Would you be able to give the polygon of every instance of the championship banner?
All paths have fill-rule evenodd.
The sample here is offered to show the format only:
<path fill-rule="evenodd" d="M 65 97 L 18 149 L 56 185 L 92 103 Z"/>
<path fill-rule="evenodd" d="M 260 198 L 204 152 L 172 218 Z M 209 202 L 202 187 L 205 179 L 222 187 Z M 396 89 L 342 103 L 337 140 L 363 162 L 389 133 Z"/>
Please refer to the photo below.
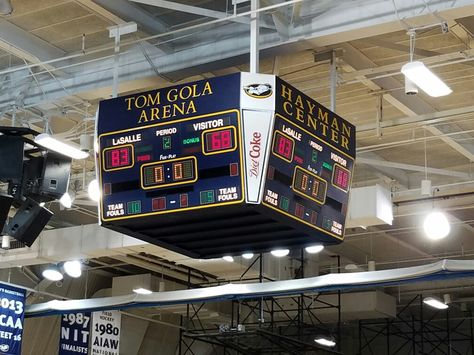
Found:
<path fill-rule="evenodd" d="M 90 355 L 119 355 L 119 346 L 121 322 L 121 313 L 118 311 L 99 311 L 92 314 L 93 323 L 92 327 L 91 348 Z"/>
<path fill-rule="evenodd" d="M 25 290 L 7 285 L 1 284 L 0 285 L 0 354 L 5 355 L 21 355 L 21 346 L 23 327 L 25 296 Z"/>
<path fill-rule="evenodd" d="M 91 312 L 86 313 L 71 313 L 62 315 L 61 322 L 60 337 L 59 350 L 58 355 L 88 354 L 88 349 L 90 330 Z"/>

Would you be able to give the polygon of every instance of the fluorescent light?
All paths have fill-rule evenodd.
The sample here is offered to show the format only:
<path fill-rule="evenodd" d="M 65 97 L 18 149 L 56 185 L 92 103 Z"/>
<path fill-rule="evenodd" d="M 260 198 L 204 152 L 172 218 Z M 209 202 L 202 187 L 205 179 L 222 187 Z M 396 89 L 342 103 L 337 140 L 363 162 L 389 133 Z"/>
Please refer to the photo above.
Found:
<path fill-rule="evenodd" d="M 49 265 L 44 271 L 43 269 L 42 276 L 45 278 L 51 281 L 59 281 L 63 279 L 63 276 L 58 267 L 54 265 Z"/>
<path fill-rule="evenodd" d="M 63 155 L 70 157 L 74 159 L 86 159 L 89 155 L 88 153 L 60 141 L 52 137 L 46 133 L 42 133 L 35 137 L 35 143 Z"/>
<path fill-rule="evenodd" d="M 276 249 L 271 251 L 271 254 L 276 257 L 283 257 L 288 255 L 289 253 L 289 249 Z"/>
<path fill-rule="evenodd" d="M 82 265 L 80 261 L 75 260 L 73 261 L 69 261 L 65 262 L 63 266 L 64 270 L 70 277 L 77 278 L 81 276 L 82 274 Z"/>
<path fill-rule="evenodd" d="M 323 337 L 318 337 L 314 339 L 315 342 L 321 345 L 329 347 L 333 347 L 337 344 L 336 343 L 334 340 Z"/>
<path fill-rule="evenodd" d="M 242 256 L 243 258 L 248 260 L 253 258 L 254 254 L 250 252 L 242 254 Z"/>
<path fill-rule="evenodd" d="M 139 294 L 151 294 L 152 292 L 153 291 L 143 288 L 139 287 L 141 288 L 137 288 L 133 289 L 133 292 Z"/>
<path fill-rule="evenodd" d="M 441 301 L 433 297 L 427 297 L 423 299 L 423 303 L 424 303 L 436 309 L 441 309 L 439 310 L 447 309 L 449 306 Z"/>
<path fill-rule="evenodd" d="M 10 244 L 11 246 L 10 240 L 10 236 L 6 235 L 3 235 L 1 239 L 1 248 L 6 250 L 10 249 Z"/>
<path fill-rule="evenodd" d="M 99 184 L 97 179 L 95 179 L 91 181 L 88 186 L 88 194 L 90 199 L 96 202 L 98 202 L 100 199 L 101 194 Z"/>
<path fill-rule="evenodd" d="M 425 219 L 423 225 L 424 230 L 427 237 L 433 240 L 437 240 L 445 238 L 449 234 L 450 230 L 450 225 L 448 220 L 444 213 L 435 211 L 428 214 Z"/>
<path fill-rule="evenodd" d="M 234 260 L 235 259 L 231 256 L 223 256 L 222 259 L 228 262 L 233 262 Z"/>
<path fill-rule="evenodd" d="M 71 208 L 72 206 L 72 202 L 73 202 L 72 198 L 68 192 L 67 192 L 60 198 L 59 202 L 62 203 L 60 204 L 66 208 Z"/>
<path fill-rule="evenodd" d="M 316 244 L 316 245 L 309 246 L 305 248 L 306 252 L 310 254 L 315 254 L 321 252 L 324 248 L 324 246 L 320 244 Z"/>
<path fill-rule="evenodd" d="M 401 71 L 406 77 L 414 83 L 428 95 L 434 97 L 438 97 L 448 95 L 453 91 L 438 77 L 421 62 L 419 61 L 415 61 L 413 62 L 409 62 L 402 66 Z"/>

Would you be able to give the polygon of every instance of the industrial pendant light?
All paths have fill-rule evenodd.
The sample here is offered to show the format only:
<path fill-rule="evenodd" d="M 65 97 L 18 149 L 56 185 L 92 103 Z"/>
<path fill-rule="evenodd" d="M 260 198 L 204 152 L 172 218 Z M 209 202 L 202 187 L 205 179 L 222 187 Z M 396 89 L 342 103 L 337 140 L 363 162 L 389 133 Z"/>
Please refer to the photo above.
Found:
<path fill-rule="evenodd" d="M 413 83 L 430 96 L 437 97 L 448 95 L 453 92 L 446 84 L 420 61 L 414 61 L 414 56 L 415 38 L 416 34 L 414 30 L 409 31 L 410 41 L 410 62 L 402 66 L 401 71 L 408 80 Z"/>

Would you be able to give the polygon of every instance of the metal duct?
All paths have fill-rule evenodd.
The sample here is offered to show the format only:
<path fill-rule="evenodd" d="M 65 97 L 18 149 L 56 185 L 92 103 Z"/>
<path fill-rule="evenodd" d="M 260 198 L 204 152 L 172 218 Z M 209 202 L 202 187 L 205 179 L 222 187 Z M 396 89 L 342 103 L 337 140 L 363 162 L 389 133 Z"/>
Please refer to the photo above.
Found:
<path fill-rule="evenodd" d="M 122 296 L 91 299 L 61 301 L 55 300 L 44 303 L 27 306 L 26 316 L 42 316 L 82 311 L 93 311 L 109 309 L 122 309 L 126 308 L 173 305 L 177 304 L 226 300 L 299 294 L 303 292 L 316 292 L 340 290 L 350 290 L 386 285 L 425 281 L 444 278 L 457 278 L 469 276 L 474 276 L 474 261 L 468 260 L 444 260 L 425 265 L 405 268 L 366 272 L 334 274 L 325 275 L 311 278 L 260 283 L 242 284 L 228 284 L 221 286 L 205 288 L 153 293 L 149 295 L 141 295 L 133 294 Z"/>

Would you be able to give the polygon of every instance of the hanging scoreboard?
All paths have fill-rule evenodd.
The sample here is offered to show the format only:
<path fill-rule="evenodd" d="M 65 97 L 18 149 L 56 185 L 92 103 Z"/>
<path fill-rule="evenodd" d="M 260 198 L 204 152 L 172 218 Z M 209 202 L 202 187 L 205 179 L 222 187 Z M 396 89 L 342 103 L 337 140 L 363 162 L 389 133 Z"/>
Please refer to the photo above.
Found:
<path fill-rule="evenodd" d="M 103 101 L 100 105 L 97 124 L 99 150 L 97 157 L 102 195 L 99 207 L 100 222 L 103 226 L 193 257 L 206 258 L 237 254 L 247 251 L 266 251 L 279 247 L 301 247 L 317 243 L 332 244 L 342 241 L 355 152 L 355 127 L 274 75 L 239 73 L 230 75 Z"/>

